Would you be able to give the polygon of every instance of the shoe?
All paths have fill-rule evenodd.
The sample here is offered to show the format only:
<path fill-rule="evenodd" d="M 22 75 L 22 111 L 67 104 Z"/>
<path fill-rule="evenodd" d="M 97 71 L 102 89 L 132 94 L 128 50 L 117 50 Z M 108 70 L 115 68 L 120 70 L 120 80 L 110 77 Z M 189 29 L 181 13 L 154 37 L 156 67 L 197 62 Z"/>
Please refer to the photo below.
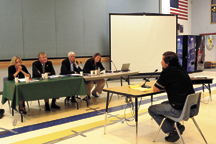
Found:
<path fill-rule="evenodd" d="M 51 108 L 57 109 L 61 109 L 59 108 L 61 107 L 55 104 L 51 104 Z"/>
<path fill-rule="evenodd" d="M 96 92 L 94 94 L 92 91 L 92 95 L 95 97 L 99 97 Z"/>
<path fill-rule="evenodd" d="M 177 132 L 178 131 L 173 131 L 168 135 L 170 136 L 165 137 L 165 140 L 168 142 L 177 142 L 175 141 L 179 140 L 180 137 L 179 136 Z"/>
<path fill-rule="evenodd" d="M 27 114 L 27 113 L 24 107 L 18 111 L 23 114 Z"/>
<path fill-rule="evenodd" d="M 176 128 L 172 129 L 174 130 L 168 135 L 170 136 L 166 136 L 165 139 L 166 141 L 170 142 L 174 142 L 178 140 L 180 138 L 176 130 Z M 185 129 L 185 126 L 180 124 L 181 123 L 177 123 L 177 126 L 179 130 L 181 135 L 182 135 Z"/>
<path fill-rule="evenodd" d="M 180 124 L 181 123 L 177 123 L 177 126 L 179 130 L 181 135 L 182 135 L 185 129 L 185 126 Z"/>
<path fill-rule="evenodd" d="M 45 103 L 45 111 L 50 111 L 50 108 L 48 103 Z"/>

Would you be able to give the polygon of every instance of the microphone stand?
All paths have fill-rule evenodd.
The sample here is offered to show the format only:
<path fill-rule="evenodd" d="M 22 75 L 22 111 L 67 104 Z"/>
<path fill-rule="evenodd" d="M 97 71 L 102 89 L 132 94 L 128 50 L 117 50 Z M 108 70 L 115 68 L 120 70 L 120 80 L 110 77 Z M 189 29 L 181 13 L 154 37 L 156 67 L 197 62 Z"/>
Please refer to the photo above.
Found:
<path fill-rule="evenodd" d="M 80 62 L 81 66 L 82 64 L 83 70 L 83 75 L 87 75 L 87 71 L 85 70 L 83 65 L 81 61 Z M 85 72 L 84 73 L 84 71 L 85 71 Z"/>
<path fill-rule="evenodd" d="M 118 72 L 116 67 L 113 61 L 111 59 L 111 61 L 113 64 L 116 70 L 116 72 Z"/>
<path fill-rule="evenodd" d="M 140 87 L 145 88 L 151 88 L 151 86 L 146 85 L 145 86 L 146 82 L 150 82 L 150 80 L 149 80 L 152 76 L 154 73 L 158 71 L 158 69 L 156 69 L 153 74 L 152 73 L 148 79 L 145 78 L 145 83 Z"/>

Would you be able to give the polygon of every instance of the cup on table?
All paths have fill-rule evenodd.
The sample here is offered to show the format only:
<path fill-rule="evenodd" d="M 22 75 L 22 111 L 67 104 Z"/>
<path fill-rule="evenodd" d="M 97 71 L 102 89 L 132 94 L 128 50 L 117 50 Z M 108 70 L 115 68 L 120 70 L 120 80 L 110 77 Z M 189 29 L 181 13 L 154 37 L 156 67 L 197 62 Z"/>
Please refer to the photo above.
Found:
<path fill-rule="evenodd" d="M 106 70 L 103 70 L 103 74 L 107 73 L 106 72 Z"/>
<path fill-rule="evenodd" d="M 95 70 L 95 74 L 97 75 L 98 74 L 98 70 Z"/>
<path fill-rule="evenodd" d="M 80 71 L 80 76 L 83 76 L 83 71 Z"/>
<path fill-rule="evenodd" d="M 15 83 L 18 83 L 18 77 L 15 77 Z"/>
<path fill-rule="evenodd" d="M 44 75 L 45 79 L 48 79 L 48 73 L 45 73 Z"/>
<path fill-rule="evenodd" d="M 42 79 L 45 79 L 45 74 L 42 74 Z"/>
<path fill-rule="evenodd" d="M 26 84 L 27 83 L 29 83 L 29 77 L 25 77 Z"/>
<path fill-rule="evenodd" d="M 94 71 L 92 69 L 90 73 L 92 76 L 94 73 Z"/>

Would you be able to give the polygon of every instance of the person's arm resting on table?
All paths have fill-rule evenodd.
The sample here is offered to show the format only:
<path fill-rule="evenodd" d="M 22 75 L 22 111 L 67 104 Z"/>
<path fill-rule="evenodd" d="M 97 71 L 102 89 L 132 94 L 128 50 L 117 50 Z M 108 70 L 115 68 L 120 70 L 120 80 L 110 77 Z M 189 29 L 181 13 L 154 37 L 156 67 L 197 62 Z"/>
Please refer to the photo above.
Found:
<path fill-rule="evenodd" d="M 153 90 L 155 92 L 165 91 L 164 86 L 160 85 L 157 81 L 154 85 Z"/>

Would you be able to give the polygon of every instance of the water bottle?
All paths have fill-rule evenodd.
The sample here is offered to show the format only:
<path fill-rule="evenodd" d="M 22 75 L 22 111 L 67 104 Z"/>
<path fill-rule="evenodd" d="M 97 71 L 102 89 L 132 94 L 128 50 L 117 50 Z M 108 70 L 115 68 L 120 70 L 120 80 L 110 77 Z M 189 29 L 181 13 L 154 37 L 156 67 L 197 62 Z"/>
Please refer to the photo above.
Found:
<path fill-rule="evenodd" d="M 100 67 L 98 67 L 98 76 L 100 73 Z"/>

